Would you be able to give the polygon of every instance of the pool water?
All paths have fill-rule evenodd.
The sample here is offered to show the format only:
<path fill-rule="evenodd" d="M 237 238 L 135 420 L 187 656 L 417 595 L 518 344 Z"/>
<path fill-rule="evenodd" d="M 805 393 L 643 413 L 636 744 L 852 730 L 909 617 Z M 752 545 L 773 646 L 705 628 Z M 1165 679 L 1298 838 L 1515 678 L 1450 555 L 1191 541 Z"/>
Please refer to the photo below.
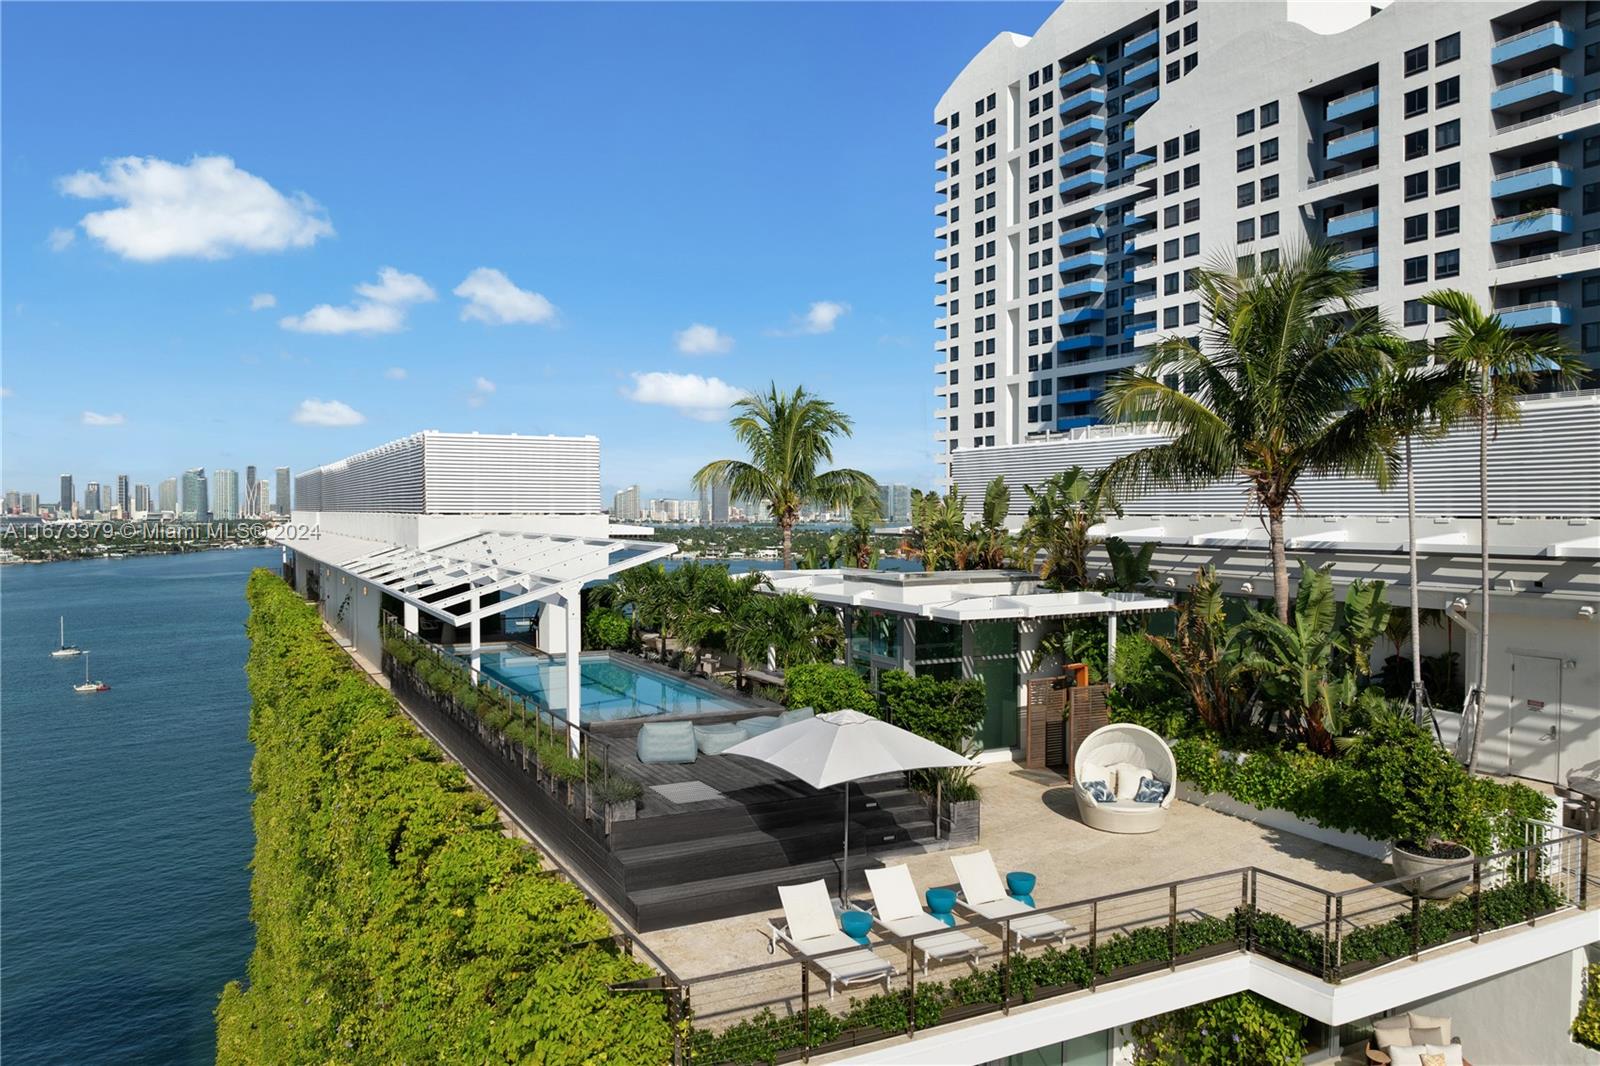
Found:
<path fill-rule="evenodd" d="M 602 652 L 580 655 L 581 716 L 585 722 L 608 721 L 662 715 L 686 715 L 745 709 L 746 705 L 730 696 L 724 697 L 677 678 L 630 664 Z M 483 651 L 479 667 L 485 675 L 527 696 L 539 705 L 564 714 L 566 701 L 566 667 L 564 661 L 507 651 Z"/>

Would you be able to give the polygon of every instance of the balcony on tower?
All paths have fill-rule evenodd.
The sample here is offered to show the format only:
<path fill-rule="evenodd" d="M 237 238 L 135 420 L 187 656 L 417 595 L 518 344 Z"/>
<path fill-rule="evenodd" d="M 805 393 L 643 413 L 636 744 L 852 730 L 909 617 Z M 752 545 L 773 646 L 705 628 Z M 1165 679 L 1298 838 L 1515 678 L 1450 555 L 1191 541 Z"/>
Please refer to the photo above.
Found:
<path fill-rule="evenodd" d="M 1490 235 L 1492 243 L 1505 243 L 1540 237 L 1572 233 L 1574 228 L 1571 217 L 1564 211 L 1552 208 L 1522 212 L 1521 214 L 1494 218 L 1491 225 Z"/>
<path fill-rule="evenodd" d="M 1058 244 L 1064 248 L 1091 241 L 1103 240 L 1105 235 L 1105 228 L 1098 224 L 1091 223 L 1081 225 L 1062 231 L 1058 237 Z"/>
<path fill-rule="evenodd" d="M 1087 169 L 1064 178 L 1058 185 L 1058 193 L 1063 196 L 1080 196 L 1094 189 L 1104 188 L 1107 176 L 1105 170 Z"/>
<path fill-rule="evenodd" d="M 1496 111 L 1512 108 L 1529 108 L 1562 100 L 1570 97 L 1574 93 L 1575 82 L 1558 67 L 1554 66 L 1548 69 L 1497 85 L 1491 93 L 1491 109 Z"/>
<path fill-rule="evenodd" d="M 1376 125 L 1331 138 L 1326 142 L 1326 159 L 1352 160 L 1369 153 L 1376 153 L 1378 146 L 1378 129 Z"/>
<path fill-rule="evenodd" d="M 1554 300 L 1495 308 L 1495 314 L 1499 316 L 1502 325 L 1508 329 L 1548 329 L 1570 325 L 1572 321 L 1572 308 L 1570 304 Z"/>
<path fill-rule="evenodd" d="M 1058 79 L 1058 89 L 1063 90 L 1071 90 L 1092 81 L 1100 79 L 1103 75 L 1103 68 L 1097 60 L 1090 59 L 1063 72 Z"/>
<path fill-rule="evenodd" d="M 1104 320 L 1106 312 L 1104 308 L 1096 305 L 1085 305 L 1062 311 L 1058 317 L 1058 323 L 1063 326 L 1067 326 L 1087 322 Z"/>
<path fill-rule="evenodd" d="M 1077 146 L 1069 150 L 1064 150 L 1058 155 L 1057 164 L 1060 168 L 1069 168 L 1079 163 L 1092 160 L 1103 160 L 1106 156 L 1106 147 L 1102 142 L 1092 141 Z"/>
<path fill-rule="evenodd" d="M 1137 83 L 1157 76 L 1159 72 L 1159 59 L 1154 57 L 1128 68 L 1123 74 L 1123 84 L 1130 87 Z"/>
<path fill-rule="evenodd" d="M 1106 92 L 1102 87 L 1092 86 L 1063 99 L 1058 109 L 1060 115 L 1064 118 L 1069 118 L 1102 106 L 1106 99 Z"/>
<path fill-rule="evenodd" d="M 1160 34 L 1158 29 L 1153 28 L 1128 41 L 1124 48 L 1124 55 L 1130 58 L 1154 47 L 1158 44 Z"/>
<path fill-rule="evenodd" d="M 1065 416 L 1058 419 L 1055 426 L 1058 431 L 1066 431 L 1098 424 L 1100 420 L 1098 416 L 1092 415 L 1079 415 L 1075 416 Z"/>
<path fill-rule="evenodd" d="M 1159 99 L 1160 93 L 1159 87 L 1153 86 L 1126 98 L 1124 105 L 1124 114 L 1133 114 L 1155 102 Z"/>
<path fill-rule="evenodd" d="M 1378 223 L 1378 207 L 1347 211 L 1343 213 L 1329 216 L 1326 221 L 1326 234 L 1330 237 L 1342 236 L 1376 230 Z"/>
<path fill-rule="evenodd" d="M 1556 19 L 1535 27 L 1498 40 L 1493 46 L 1491 53 L 1491 65 L 1497 65 L 1514 61 L 1528 62 L 1569 51 L 1574 45 L 1574 35 L 1560 20 Z"/>
<path fill-rule="evenodd" d="M 1325 119 L 1330 122 L 1341 120 L 1375 110 L 1379 101 L 1379 88 L 1375 85 L 1371 85 L 1344 94 L 1326 102 Z"/>
<path fill-rule="evenodd" d="M 1083 296 L 1104 294 L 1107 287 L 1106 281 L 1101 278 L 1086 278 L 1067 283 L 1058 289 L 1057 295 L 1059 299 L 1067 300 Z"/>
<path fill-rule="evenodd" d="M 1148 318 L 1142 318 L 1129 322 L 1124 329 L 1123 334 L 1125 339 L 1134 340 L 1144 333 L 1154 330 L 1156 326 L 1153 311 Z"/>
<path fill-rule="evenodd" d="M 1057 351 L 1062 353 L 1080 351 L 1103 347 L 1105 343 L 1105 337 L 1098 333 L 1083 333 L 1063 337 L 1058 341 Z"/>
<path fill-rule="evenodd" d="M 1056 396 L 1056 403 L 1063 405 L 1082 403 L 1092 401 L 1101 393 L 1093 388 L 1085 387 L 1058 392 Z"/>
<path fill-rule="evenodd" d="M 1105 133 L 1107 125 L 1104 116 L 1090 114 L 1064 124 L 1058 129 L 1058 138 L 1064 146 Z"/>
<path fill-rule="evenodd" d="M 1378 262 L 1378 251 L 1376 247 L 1358 249 L 1343 253 L 1335 257 L 1333 261 L 1338 268 L 1351 271 L 1366 271 L 1376 269 Z"/>
<path fill-rule="evenodd" d="M 1057 265 L 1058 272 L 1065 273 L 1081 270 L 1093 269 L 1098 270 L 1105 266 L 1107 254 L 1104 250 L 1091 249 L 1061 258 Z"/>
<path fill-rule="evenodd" d="M 1535 191 L 1569 188 L 1573 186 L 1573 177 L 1571 168 L 1554 161 L 1549 161 L 1498 174 L 1491 179 L 1490 195 L 1494 198 L 1516 196 Z"/>
<path fill-rule="evenodd" d="M 1156 163 L 1156 157 L 1153 152 L 1136 151 L 1125 154 L 1123 162 L 1125 166 L 1131 169 L 1135 169 Z"/>

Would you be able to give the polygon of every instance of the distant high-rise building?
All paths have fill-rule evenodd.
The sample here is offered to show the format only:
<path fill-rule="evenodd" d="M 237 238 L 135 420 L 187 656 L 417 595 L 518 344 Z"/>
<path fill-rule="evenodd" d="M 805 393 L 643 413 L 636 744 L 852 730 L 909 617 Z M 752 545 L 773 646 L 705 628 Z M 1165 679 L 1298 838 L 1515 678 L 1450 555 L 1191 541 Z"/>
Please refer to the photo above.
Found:
<path fill-rule="evenodd" d="M 182 476 L 179 515 L 184 518 L 194 520 L 203 520 L 209 517 L 210 509 L 207 480 L 204 467 L 187 470 Z"/>
<path fill-rule="evenodd" d="M 211 510 L 213 517 L 220 519 L 236 519 L 240 517 L 240 501 L 238 472 L 231 469 L 217 469 L 212 472 L 210 483 Z"/>
<path fill-rule="evenodd" d="M 243 489 L 246 512 L 252 511 L 251 501 L 255 499 L 255 487 L 257 483 L 257 468 L 253 463 L 246 466 Z"/>
<path fill-rule="evenodd" d="M 907 525 L 911 519 L 911 489 L 909 485 L 896 483 L 879 485 L 880 522 L 890 525 Z"/>
<path fill-rule="evenodd" d="M 116 503 L 121 517 L 125 519 L 131 515 L 132 501 L 130 490 L 130 479 L 128 474 L 119 474 L 116 478 Z"/>
<path fill-rule="evenodd" d="M 21 504 L 21 494 L 14 490 L 5 492 L 4 500 L 5 512 L 11 514 L 19 512 Z"/>
<path fill-rule="evenodd" d="M 264 480 L 256 480 L 252 490 L 246 493 L 245 516 L 259 518 L 269 515 L 271 511 L 269 492 L 270 484 Z"/>
<path fill-rule="evenodd" d="M 700 486 L 698 493 L 696 521 L 702 524 L 710 524 L 712 511 L 711 502 L 711 492 L 709 486 Z"/>
<path fill-rule="evenodd" d="M 21 493 L 20 505 L 21 513 L 26 514 L 35 515 L 39 513 L 39 497 L 37 493 L 29 492 Z"/>
<path fill-rule="evenodd" d="M 626 522 L 638 521 L 641 515 L 639 486 L 634 485 L 615 493 L 612 511 L 613 519 Z"/>
<path fill-rule="evenodd" d="M 84 514 L 91 517 L 102 510 L 101 490 L 99 482 L 92 481 L 87 483 L 84 494 L 83 509 Z"/>
<path fill-rule="evenodd" d="M 139 484 L 134 487 L 133 506 L 135 514 L 147 514 L 151 509 L 151 486 L 147 484 Z"/>
<path fill-rule="evenodd" d="M 64 473 L 60 477 L 60 486 L 59 501 L 60 516 L 69 516 L 72 512 L 76 499 L 73 475 Z"/>
<path fill-rule="evenodd" d="M 161 481 L 158 486 L 157 509 L 161 512 L 168 514 L 176 514 L 178 510 L 178 478 L 170 477 Z"/>
<path fill-rule="evenodd" d="M 711 486 L 710 498 L 711 524 L 716 525 L 728 524 L 730 515 L 730 488 L 725 482 L 717 482 Z"/>
<path fill-rule="evenodd" d="M 285 515 L 289 514 L 292 508 L 290 467 L 282 466 L 275 469 L 276 489 L 275 497 L 278 513 Z"/>

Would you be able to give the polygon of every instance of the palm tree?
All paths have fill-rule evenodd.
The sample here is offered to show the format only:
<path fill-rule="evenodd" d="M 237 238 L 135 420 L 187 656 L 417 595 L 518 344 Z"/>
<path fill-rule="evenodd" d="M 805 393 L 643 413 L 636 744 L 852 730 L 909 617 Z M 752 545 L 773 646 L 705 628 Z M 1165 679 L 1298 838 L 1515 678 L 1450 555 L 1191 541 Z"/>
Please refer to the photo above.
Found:
<path fill-rule="evenodd" d="M 1104 412 L 1113 420 L 1151 419 L 1170 435 L 1170 440 L 1120 457 L 1100 472 L 1099 489 L 1113 498 L 1159 487 L 1199 488 L 1225 478 L 1243 478 L 1250 500 L 1266 521 L 1270 545 L 1278 621 L 1288 624 L 1290 601 L 1283 521 L 1286 509 L 1298 502 L 1297 483 L 1303 475 L 1328 473 L 1371 478 L 1386 488 L 1395 455 L 1368 411 L 1349 405 L 1349 395 L 1375 373 L 1388 332 L 1378 312 L 1352 302 L 1360 275 L 1338 268 L 1331 247 L 1316 245 L 1287 255 L 1279 268 L 1246 276 L 1223 263 L 1197 270 L 1194 277 L 1208 320 L 1199 338 L 1171 337 L 1158 343 L 1144 367 L 1120 374 L 1101 399 Z"/>
<path fill-rule="evenodd" d="M 813 502 L 833 506 L 846 505 L 863 491 L 876 492 L 876 484 L 866 473 L 852 469 L 818 470 L 820 465 L 833 461 L 833 438 L 852 435 L 852 420 L 829 403 L 799 387 L 785 396 L 773 382 L 765 395 L 749 394 L 735 403 L 739 413 L 729 422 L 737 438 L 747 449 L 749 460 L 721 459 L 705 464 L 693 477 L 694 486 L 704 493 L 717 484 L 725 484 L 733 497 L 767 502 L 782 535 L 782 564 L 787 569 L 792 565 L 792 532 L 803 504 Z"/>
<path fill-rule="evenodd" d="M 928 572 L 946 569 L 964 569 L 965 549 L 965 500 L 953 486 L 942 496 L 936 491 L 911 490 L 912 521 L 910 534 L 901 544 L 902 553 L 909 557 L 920 559 Z"/>
<path fill-rule="evenodd" d="M 996 476 L 986 487 L 980 521 L 966 531 L 966 549 L 961 569 L 1001 569 L 1007 565 L 1013 553 L 1014 541 L 1006 526 L 1011 494 L 1002 476 Z"/>
<path fill-rule="evenodd" d="M 1022 554 L 1030 563 L 1042 552 L 1044 557 L 1040 565 L 1040 576 L 1050 586 L 1071 591 L 1085 589 L 1088 584 L 1088 555 L 1091 545 L 1089 529 L 1102 519 L 1092 479 L 1079 465 L 1051 476 L 1037 488 L 1024 486 L 1030 502 L 1027 517 L 1021 529 Z"/>
<path fill-rule="evenodd" d="M 1446 363 L 1464 370 L 1468 377 L 1467 415 L 1478 425 L 1480 540 L 1480 604 L 1478 676 L 1472 697 L 1468 769 L 1475 772 L 1489 666 L 1489 490 L 1488 439 L 1499 426 L 1520 419 L 1519 399 L 1537 386 L 1540 375 L 1548 374 L 1558 386 L 1570 386 L 1582 376 L 1584 366 L 1555 333 L 1522 334 L 1507 328 L 1498 315 L 1484 310 L 1473 297 L 1459 290 L 1447 289 L 1426 294 L 1422 302 L 1443 311 L 1449 320 L 1445 334 L 1433 341 L 1434 353 Z"/>
<path fill-rule="evenodd" d="M 1394 337 L 1383 347 L 1387 357 L 1375 375 L 1356 395 L 1353 401 L 1371 411 L 1382 431 L 1401 441 L 1406 492 L 1409 589 L 1409 632 L 1419 632 L 1421 615 L 1416 526 L 1416 490 L 1413 455 L 1414 439 L 1441 437 L 1464 411 L 1468 397 L 1467 377 L 1460 365 L 1431 358 L 1426 349 Z M 1415 721 L 1423 722 L 1429 701 L 1423 679 L 1420 648 L 1415 648 L 1411 658 L 1412 680 L 1410 693 Z"/>

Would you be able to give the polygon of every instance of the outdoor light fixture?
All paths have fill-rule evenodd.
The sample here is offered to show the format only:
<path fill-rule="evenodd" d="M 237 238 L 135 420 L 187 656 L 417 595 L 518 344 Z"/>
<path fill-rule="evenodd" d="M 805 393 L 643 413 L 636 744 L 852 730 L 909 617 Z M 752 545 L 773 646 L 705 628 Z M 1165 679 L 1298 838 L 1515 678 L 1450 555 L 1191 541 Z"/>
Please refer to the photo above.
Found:
<path fill-rule="evenodd" d="M 1241 591 L 1248 594 L 1254 592 L 1254 582 L 1246 581 L 1241 584 Z"/>
<path fill-rule="evenodd" d="M 1586 604 L 1578 607 L 1578 616 L 1586 620 L 1594 618 L 1595 613 L 1595 609 L 1593 605 Z"/>

